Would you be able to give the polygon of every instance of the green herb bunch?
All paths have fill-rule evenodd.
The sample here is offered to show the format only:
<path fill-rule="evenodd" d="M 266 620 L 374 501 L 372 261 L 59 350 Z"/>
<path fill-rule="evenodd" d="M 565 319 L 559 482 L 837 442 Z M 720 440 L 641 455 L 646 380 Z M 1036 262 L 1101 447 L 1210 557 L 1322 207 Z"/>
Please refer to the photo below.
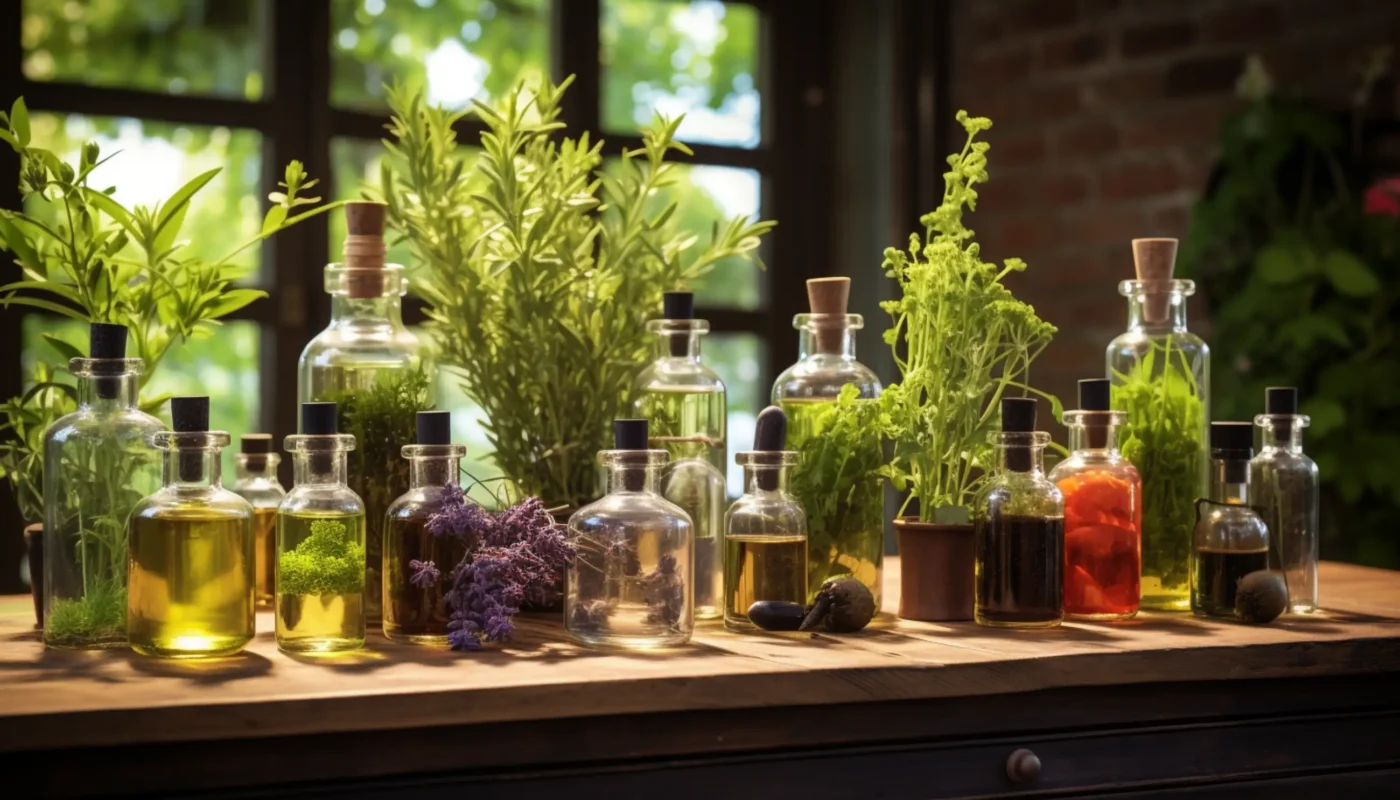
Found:
<path fill-rule="evenodd" d="M 982 262 L 973 231 L 964 225 L 964 210 L 976 210 L 977 185 L 987 181 L 987 142 L 975 141 L 977 134 L 990 128 L 991 120 L 958 112 L 957 119 L 968 135 L 962 151 L 949 157 L 942 202 L 937 209 L 921 218 L 926 233 L 911 235 L 908 253 L 891 248 L 885 251 L 885 274 L 899 282 L 901 298 L 881 303 L 895 321 L 884 337 L 893 350 L 902 381 L 886 389 L 879 402 L 893 429 L 896 445 L 893 459 L 886 471 L 897 490 L 911 489 L 910 499 L 919 498 L 921 522 L 965 523 L 991 458 L 990 434 L 997 428 L 1000 398 L 1008 391 L 1047 396 L 1059 417 L 1059 401 L 1025 383 L 1031 364 L 1050 342 L 1057 328 L 1038 317 L 1031 306 L 1016 299 L 1002 283 L 1004 277 L 1027 267 L 1020 259 L 1009 259 L 1001 266 Z M 900 341 L 908 347 L 901 355 Z"/>
<path fill-rule="evenodd" d="M 662 119 L 642 132 L 642 148 L 623 154 L 621 175 L 600 172 L 603 145 L 583 133 L 577 139 L 560 137 L 559 104 L 569 82 L 516 87 L 497 108 L 475 103 L 474 112 L 486 126 L 478 157 L 460 151 L 453 126 L 464 114 L 425 106 L 421 90 L 391 89 L 392 136 L 380 187 L 392 226 L 407 238 L 421 267 L 415 290 L 429 302 L 429 323 L 439 344 L 441 362 L 455 372 L 465 393 L 481 406 L 497 465 L 527 493 L 556 504 L 583 505 L 597 495 L 595 453 L 606 447 L 610 422 L 630 407 L 635 379 L 648 362 L 653 340 L 644 327 L 666 291 L 682 289 L 727 256 L 752 255 L 773 223 L 735 218 L 715 225 L 711 242 L 697 251 L 695 238 L 679 229 L 673 203 L 651 214 L 649 201 L 675 182 L 667 153 L 690 151 L 673 138 L 681 119 Z"/>
<path fill-rule="evenodd" d="M 346 523 L 330 520 L 319 520 L 310 524 L 310 535 L 293 549 L 281 553 L 278 560 L 277 591 L 283 595 L 332 595 L 357 593 L 363 590 L 365 583 L 365 548 L 354 541 Z"/>

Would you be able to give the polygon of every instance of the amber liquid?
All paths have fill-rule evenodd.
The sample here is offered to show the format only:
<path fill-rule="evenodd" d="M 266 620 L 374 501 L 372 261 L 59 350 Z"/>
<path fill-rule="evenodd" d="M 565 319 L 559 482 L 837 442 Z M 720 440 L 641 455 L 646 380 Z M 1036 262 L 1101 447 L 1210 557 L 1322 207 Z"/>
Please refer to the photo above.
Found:
<path fill-rule="evenodd" d="M 727 628 L 738 630 L 752 630 L 756 627 L 747 618 L 747 610 L 757 601 L 781 601 L 804 605 L 807 594 L 807 538 L 803 535 L 790 536 L 726 536 L 725 572 L 724 591 L 725 597 L 724 620 Z"/>
<path fill-rule="evenodd" d="M 1064 519 L 1060 518 L 1029 517 L 994 514 L 977 520 L 977 543 L 975 619 L 979 624 L 1012 627 L 1044 627 L 1058 624 L 1063 616 Z"/>
<path fill-rule="evenodd" d="M 1253 571 L 1268 569 L 1268 551 L 1223 551 L 1202 548 L 1194 552 L 1191 594 L 1192 609 L 1196 614 L 1211 617 L 1232 619 L 1236 618 L 1235 606 L 1238 581 Z"/>
<path fill-rule="evenodd" d="M 459 538 L 450 536 L 432 536 L 425 527 L 429 517 L 425 514 L 421 516 L 389 519 L 386 530 L 384 546 L 383 587 L 384 607 L 383 632 L 390 640 L 420 644 L 447 645 L 449 615 L 445 595 L 451 587 L 450 573 L 463 557 L 466 547 Z M 411 580 L 415 572 L 409 563 L 416 560 L 421 562 L 432 561 L 441 574 L 431 586 L 417 585 Z"/>
<path fill-rule="evenodd" d="M 276 538 L 278 511 L 276 507 L 255 507 L 254 514 L 256 603 L 259 608 L 272 608 L 275 586 L 276 554 Z"/>

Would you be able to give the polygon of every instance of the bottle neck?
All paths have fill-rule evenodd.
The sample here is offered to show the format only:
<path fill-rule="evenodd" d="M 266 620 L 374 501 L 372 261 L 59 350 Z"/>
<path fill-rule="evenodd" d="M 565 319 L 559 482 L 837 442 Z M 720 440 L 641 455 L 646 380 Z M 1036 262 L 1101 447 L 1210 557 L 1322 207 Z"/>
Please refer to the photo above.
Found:
<path fill-rule="evenodd" d="M 755 494 L 770 492 L 787 492 L 789 484 L 789 468 L 785 465 L 777 466 L 771 465 L 743 466 L 743 483 L 746 493 Z"/>
<path fill-rule="evenodd" d="M 657 493 L 661 468 L 641 460 L 632 462 L 624 458 L 612 463 L 608 466 L 607 493 L 632 492 L 640 492 Z"/>
<path fill-rule="evenodd" d="M 1069 450 L 1076 453 L 1083 452 L 1100 454 L 1106 457 L 1117 456 L 1117 426 L 1110 424 L 1090 423 L 1086 424 L 1071 425 L 1068 429 Z"/>
<path fill-rule="evenodd" d="M 162 473 L 164 485 L 168 488 L 187 489 L 218 488 L 222 486 L 220 450 L 212 448 L 183 448 L 175 447 L 166 451 Z"/>
<path fill-rule="evenodd" d="M 1044 473 L 1044 445 L 1000 444 L 996 446 L 999 471 L 1039 475 Z"/>
<path fill-rule="evenodd" d="M 298 452 L 293 454 L 294 478 L 294 486 L 317 485 L 327 485 L 346 486 L 347 478 L 347 456 L 345 452 Z"/>
<path fill-rule="evenodd" d="M 244 453 L 237 456 L 236 467 L 236 480 L 241 481 L 264 480 L 277 481 L 276 475 L 277 467 L 280 463 L 280 456 L 272 453 L 264 454 L 250 454 Z"/>
<path fill-rule="evenodd" d="M 441 457 L 417 457 L 410 459 L 410 488 L 415 489 L 434 487 L 444 487 L 458 483 L 460 471 L 460 458 L 445 456 Z"/>
<path fill-rule="evenodd" d="M 139 374 L 80 376 L 77 381 L 78 401 L 80 405 L 98 410 L 120 410 L 138 407 L 139 385 Z"/>
<path fill-rule="evenodd" d="M 1211 484 L 1211 500 L 1220 503 L 1243 505 L 1248 505 L 1248 459 L 1232 457 L 1226 458 L 1212 457 L 1211 462 L 1212 477 Z"/>
<path fill-rule="evenodd" d="M 1303 436 L 1303 426 L 1284 421 L 1274 421 L 1264 427 L 1263 441 L 1265 448 L 1280 450 L 1295 454 L 1301 454 L 1303 450 L 1302 440 Z"/>
<path fill-rule="evenodd" d="M 684 359 L 696 364 L 700 363 L 701 341 L 701 334 L 693 331 L 662 331 L 657 334 L 655 351 L 658 359 L 677 358 Z"/>
<path fill-rule="evenodd" d="M 1144 291 L 1128 295 L 1128 329 L 1133 332 L 1176 333 L 1187 332 L 1186 304 L 1186 295 L 1178 290 L 1163 289 L 1154 291 Z"/>
<path fill-rule="evenodd" d="M 856 359 L 856 341 L 855 330 L 848 327 L 837 326 L 835 327 L 808 327 L 800 330 L 799 353 L 800 360 L 819 355 L 836 356 L 851 360 Z"/>
<path fill-rule="evenodd" d="M 403 328 L 402 313 L 402 298 L 396 291 L 385 295 L 365 298 L 353 297 L 344 292 L 332 292 L 331 317 L 330 327 L 381 327 L 397 329 Z"/>

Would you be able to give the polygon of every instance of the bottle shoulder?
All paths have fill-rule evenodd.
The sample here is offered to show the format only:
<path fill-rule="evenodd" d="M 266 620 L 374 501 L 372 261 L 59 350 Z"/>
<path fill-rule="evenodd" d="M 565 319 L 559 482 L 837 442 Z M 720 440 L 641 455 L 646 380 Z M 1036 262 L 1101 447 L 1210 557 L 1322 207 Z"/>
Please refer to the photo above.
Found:
<path fill-rule="evenodd" d="M 433 514 L 440 510 L 444 502 L 444 487 L 436 486 L 412 488 L 394 500 L 387 509 L 386 514 L 389 518 L 396 519 L 415 518 Z"/>
<path fill-rule="evenodd" d="M 806 519 L 804 510 L 794 497 L 783 491 L 745 493 L 733 503 L 725 514 L 725 531 L 728 536 L 770 536 L 779 537 L 797 535 L 806 535 Z"/>
<path fill-rule="evenodd" d="M 1054 467 L 1047 476 L 1048 480 L 1063 489 L 1061 483 L 1071 478 L 1095 474 L 1120 480 L 1132 484 L 1140 484 L 1141 480 L 1139 472 L 1131 462 L 1121 456 L 1087 455 L 1081 451 L 1073 453 Z"/>
<path fill-rule="evenodd" d="M 1277 474 L 1300 475 L 1316 477 L 1318 473 L 1318 468 L 1315 462 L 1304 453 L 1291 451 L 1280 448 L 1266 448 L 1251 460 L 1250 467 L 1252 473 L 1262 475 Z"/>
<path fill-rule="evenodd" d="M 781 373 L 775 382 L 772 392 L 773 402 L 830 399 L 837 397 L 846 384 L 857 385 L 860 398 L 871 399 L 879 396 L 884 388 L 873 370 L 854 359 L 822 355 L 816 355 L 800 360 Z"/>
<path fill-rule="evenodd" d="M 45 433 L 45 442 L 61 444 L 74 441 L 121 440 L 139 440 L 143 442 L 152 434 L 166 430 L 165 424 L 157 418 L 134 408 L 129 408 L 108 412 L 97 411 L 89 407 L 84 407 L 65 415 L 54 422 Z"/>
<path fill-rule="evenodd" d="M 1064 501 L 1062 491 L 1043 474 L 1004 471 L 993 475 L 984 486 L 978 507 L 984 511 L 995 509 L 1000 515 L 1046 516 L 1054 517 L 1063 515 Z"/>
<path fill-rule="evenodd" d="M 1210 503 L 1207 510 L 1199 515 L 1195 535 L 1197 547 L 1233 551 L 1254 551 L 1267 548 L 1269 539 L 1268 528 L 1260 516 L 1247 505 Z"/>
<path fill-rule="evenodd" d="M 288 512 L 315 511 L 331 511 L 363 514 L 365 510 L 364 503 L 354 491 L 343 485 L 336 486 L 319 484 L 297 486 L 287 493 L 279 507 L 279 511 Z"/>
<path fill-rule="evenodd" d="M 724 382 L 716 372 L 703 362 L 697 362 L 684 358 L 661 358 L 654 361 L 645 368 L 634 383 L 634 388 L 639 392 L 662 392 L 669 391 L 725 394 L 726 390 Z"/>
<path fill-rule="evenodd" d="M 201 519 L 218 518 L 251 519 L 254 507 L 248 500 L 234 492 L 220 487 L 187 488 L 167 486 L 143 499 L 132 512 L 133 516 L 149 519 Z"/>
<path fill-rule="evenodd" d="M 413 365 L 420 362 L 421 343 L 408 328 L 381 326 L 375 328 L 359 329 L 352 326 L 334 325 L 322 331 L 305 346 L 298 362 L 304 368 L 322 368 L 354 366 L 361 363 L 390 368 Z"/>
<path fill-rule="evenodd" d="M 692 527 L 692 521 L 685 510 L 657 494 L 649 492 L 615 492 L 577 511 L 570 517 L 569 528 L 581 531 L 603 529 L 626 530 L 640 532 L 646 530 L 668 530 L 674 533 L 689 533 Z"/>

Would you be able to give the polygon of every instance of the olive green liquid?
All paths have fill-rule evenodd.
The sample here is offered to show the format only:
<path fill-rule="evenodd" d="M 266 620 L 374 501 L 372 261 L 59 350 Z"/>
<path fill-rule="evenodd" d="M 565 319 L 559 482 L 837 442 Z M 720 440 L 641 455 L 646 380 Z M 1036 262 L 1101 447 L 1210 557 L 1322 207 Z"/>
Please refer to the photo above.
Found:
<path fill-rule="evenodd" d="M 278 512 L 277 507 L 255 507 L 253 520 L 255 535 L 255 592 L 257 607 L 268 608 L 272 606 L 276 569 L 276 536 Z"/>
<path fill-rule="evenodd" d="M 467 546 L 457 537 L 432 535 L 426 528 L 429 514 L 419 516 L 389 519 L 385 530 L 383 595 L 384 599 L 383 632 L 390 640 L 420 644 L 446 645 L 449 616 L 445 595 L 451 587 L 450 572 L 463 558 Z M 420 585 L 412 581 L 414 571 L 409 563 L 414 560 L 434 563 L 441 574 L 432 585 Z"/>
<path fill-rule="evenodd" d="M 365 634 L 364 592 L 366 583 L 364 566 L 365 518 L 363 514 L 347 514 L 332 512 L 279 513 L 276 614 L 276 636 L 279 648 L 292 652 L 322 653 L 357 649 L 363 646 Z"/>
<path fill-rule="evenodd" d="M 789 536 L 725 536 L 725 601 L 724 618 L 726 627 L 737 630 L 751 630 L 755 628 L 746 615 L 748 610 L 757 601 L 778 601 L 805 604 L 807 596 L 807 537 L 802 535 Z"/>

